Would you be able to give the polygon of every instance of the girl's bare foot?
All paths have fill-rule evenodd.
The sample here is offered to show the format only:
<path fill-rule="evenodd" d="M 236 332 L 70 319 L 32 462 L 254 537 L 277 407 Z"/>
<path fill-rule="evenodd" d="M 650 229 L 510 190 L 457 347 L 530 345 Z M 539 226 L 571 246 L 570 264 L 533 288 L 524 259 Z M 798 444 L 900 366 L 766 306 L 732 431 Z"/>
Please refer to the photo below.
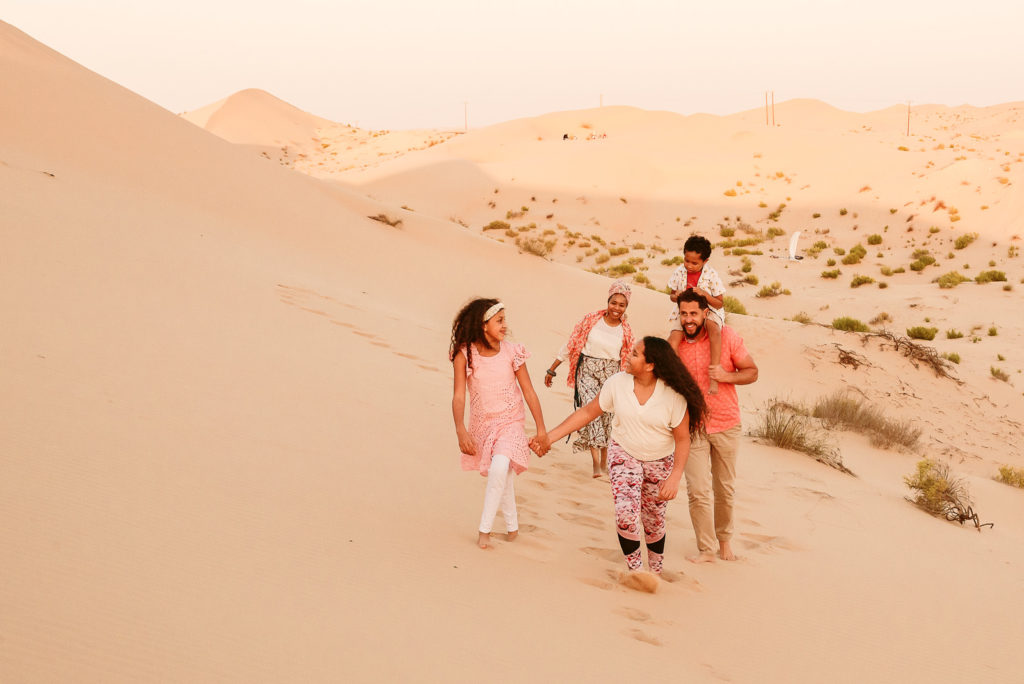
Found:
<path fill-rule="evenodd" d="M 719 556 L 722 560 L 729 561 L 737 560 L 737 557 L 731 548 L 730 541 L 720 541 L 720 547 Z"/>
<path fill-rule="evenodd" d="M 490 534 L 486 533 L 480 532 L 478 538 L 478 544 L 479 548 L 484 549 L 490 549 Z"/>
<path fill-rule="evenodd" d="M 716 559 L 714 553 L 710 552 L 700 553 L 700 554 L 696 556 L 692 556 L 686 557 L 689 561 L 696 564 L 707 563 L 713 563 Z"/>
<path fill-rule="evenodd" d="M 509 541 L 513 541 L 517 538 L 519 533 L 517 529 L 512 531 L 508 531 L 506 537 L 508 542 Z"/>

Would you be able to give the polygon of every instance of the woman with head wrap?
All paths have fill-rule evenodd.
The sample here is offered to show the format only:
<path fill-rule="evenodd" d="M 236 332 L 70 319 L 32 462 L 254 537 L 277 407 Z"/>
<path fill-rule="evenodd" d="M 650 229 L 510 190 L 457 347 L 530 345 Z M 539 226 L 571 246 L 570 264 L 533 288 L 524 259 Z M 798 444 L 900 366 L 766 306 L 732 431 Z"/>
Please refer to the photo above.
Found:
<path fill-rule="evenodd" d="M 544 384 L 550 388 L 558 366 L 565 361 L 569 362 L 567 385 L 575 389 L 574 408 L 586 405 L 598 395 L 606 379 L 624 368 L 635 341 L 626 319 L 626 312 L 631 294 L 630 286 L 622 281 L 614 281 L 610 287 L 606 307 L 585 316 L 574 328 L 569 338 L 546 373 Z M 607 472 L 607 449 L 613 414 L 605 412 L 601 417 L 581 429 L 573 445 L 573 451 L 591 450 L 593 464 L 593 478 Z"/>

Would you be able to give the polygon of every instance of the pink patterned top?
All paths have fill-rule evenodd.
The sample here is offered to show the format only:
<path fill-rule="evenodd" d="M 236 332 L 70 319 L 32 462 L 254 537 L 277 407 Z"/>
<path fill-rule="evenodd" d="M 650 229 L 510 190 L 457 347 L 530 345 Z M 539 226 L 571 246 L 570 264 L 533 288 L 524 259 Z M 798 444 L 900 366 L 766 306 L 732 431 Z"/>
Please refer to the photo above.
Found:
<path fill-rule="evenodd" d="M 527 469 L 530 450 L 525 431 L 525 408 L 523 395 L 514 373 L 519 369 L 530 355 L 521 344 L 501 341 L 498 354 L 490 357 L 482 356 L 470 345 L 473 366 L 467 365 L 467 385 L 469 394 L 470 416 L 468 431 L 475 445 L 476 455 L 461 454 L 461 465 L 463 470 L 478 470 L 482 476 L 487 476 L 493 454 L 502 454 L 508 457 L 515 472 L 520 473 Z"/>

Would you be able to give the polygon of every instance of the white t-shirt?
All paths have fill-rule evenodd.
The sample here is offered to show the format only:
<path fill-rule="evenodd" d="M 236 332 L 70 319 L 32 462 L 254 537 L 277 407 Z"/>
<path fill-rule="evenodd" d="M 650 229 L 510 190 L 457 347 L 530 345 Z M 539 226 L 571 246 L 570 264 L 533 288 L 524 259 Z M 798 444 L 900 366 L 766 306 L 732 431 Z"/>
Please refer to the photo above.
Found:
<path fill-rule="evenodd" d="M 645 404 L 641 406 L 634 393 L 634 377 L 624 371 L 611 376 L 604 384 L 599 395 L 599 404 L 603 411 L 614 413 L 611 436 L 625 451 L 638 460 L 645 461 L 659 460 L 673 454 L 675 447 L 675 439 L 671 431 L 683 421 L 687 408 L 687 401 L 658 378 L 654 391 Z"/>
<path fill-rule="evenodd" d="M 620 359 L 623 340 L 623 325 L 609 326 L 602 318 L 597 321 L 588 334 L 582 353 L 587 356 L 603 359 Z M 559 352 L 556 358 L 564 363 L 568 358 L 568 343 L 566 343 Z"/>

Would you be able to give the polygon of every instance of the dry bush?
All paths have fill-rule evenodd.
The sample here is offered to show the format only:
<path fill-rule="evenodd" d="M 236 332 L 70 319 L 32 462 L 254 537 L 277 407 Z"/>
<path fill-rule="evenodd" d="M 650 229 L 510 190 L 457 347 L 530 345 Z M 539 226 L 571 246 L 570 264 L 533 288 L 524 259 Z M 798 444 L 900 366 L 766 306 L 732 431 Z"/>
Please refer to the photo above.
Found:
<path fill-rule="evenodd" d="M 909 421 L 898 421 L 887 418 L 883 410 L 860 399 L 843 392 L 838 392 L 818 400 L 812 411 L 813 416 L 820 419 L 826 427 L 838 427 L 868 435 L 873 446 L 888 449 L 895 445 L 911 449 L 917 447 L 922 431 Z"/>
<path fill-rule="evenodd" d="M 737 298 L 727 295 L 723 297 L 723 307 L 726 313 L 734 314 L 747 315 L 747 312 L 744 306 Z"/>
<path fill-rule="evenodd" d="M 809 324 L 813 322 L 812 318 L 805 312 L 802 311 L 792 316 L 790 320 L 805 325 Z"/>
<path fill-rule="evenodd" d="M 1004 382 L 1009 382 L 1009 376 L 1006 372 L 999 368 L 994 366 L 990 366 L 990 372 L 993 377 Z"/>
<path fill-rule="evenodd" d="M 917 462 L 916 471 L 913 475 L 904 477 L 905 484 L 916 493 L 911 501 L 931 515 L 946 517 L 951 510 L 966 510 L 972 503 L 967 486 L 962 479 L 953 477 L 947 464 L 927 458 Z"/>
<path fill-rule="evenodd" d="M 500 230 L 504 231 L 509 230 L 510 226 L 507 222 L 498 220 L 494 220 L 487 225 L 483 227 L 483 231 L 494 230 Z"/>
<path fill-rule="evenodd" d="M 755 426 L 751 434 L 756 437 L 763 438 L 772 444 L 781 448 L 805 453 L 822 463 L 848 474 L 854 474 L 844 466 L 839 449 L 830 444 L 813 420 L 807 416 L 801 408 L 776 400 L 768 403 L 760 422 Z"/>
<path fill-rule="evenodd" d="M 393 227 L 401 227 L 402 223 L 402 219 L 391 219 L 386 213 L 382 213 L 375 216 L 368 216 L 368 218 L 376 221 L 381 222 Z"/>
<path fill-rule="evenodd" d="M 880 325 L 893 320 L 888 312 L 881 312 L 873 318 L 868 322 L 872 325 Z"/>
<path fill-rule="evenodd" d="M 833 329 L 851 332 L 867 332 L 870 330 L 868 326 L 859 320 L 848 316 L 843 316 L 833 320 L 832 325 Z"/>
<path fill-rule="evenodd" d="M 522 251 L 542 257 L 546 257 L 550 253 L 554 246 L 556 241 L 552 240 L 545 241 L 540 238 L 517 238 L 515 243 Z"/>
<path fill-rule="evenodd" d="M 1017 468 L 1009 466 L 1001 466 L 999 469 L 999 474 L 995 479 L 1000 482 L 1019 488 L 1024 488 L 1024 468 Z"/>
<path fill-rule="evenodd" d="M 949 360 L 942 358 L 934 348 L 919 344 L 906 337 L 899 336 L 887 330 L 880 331 L 867 333 L 862 340 L 866 344 L 870 338 L 880 338 L 893 344 L 896 351 L 900 351 L 911 363 L 916 368 L 921 362 L 932 368 L 936 375 L 954 380 L 959 384 L 963 382 L 950 372 L 953 366 Z M 884 348 L 884 341 L 881 347 Z"/>

